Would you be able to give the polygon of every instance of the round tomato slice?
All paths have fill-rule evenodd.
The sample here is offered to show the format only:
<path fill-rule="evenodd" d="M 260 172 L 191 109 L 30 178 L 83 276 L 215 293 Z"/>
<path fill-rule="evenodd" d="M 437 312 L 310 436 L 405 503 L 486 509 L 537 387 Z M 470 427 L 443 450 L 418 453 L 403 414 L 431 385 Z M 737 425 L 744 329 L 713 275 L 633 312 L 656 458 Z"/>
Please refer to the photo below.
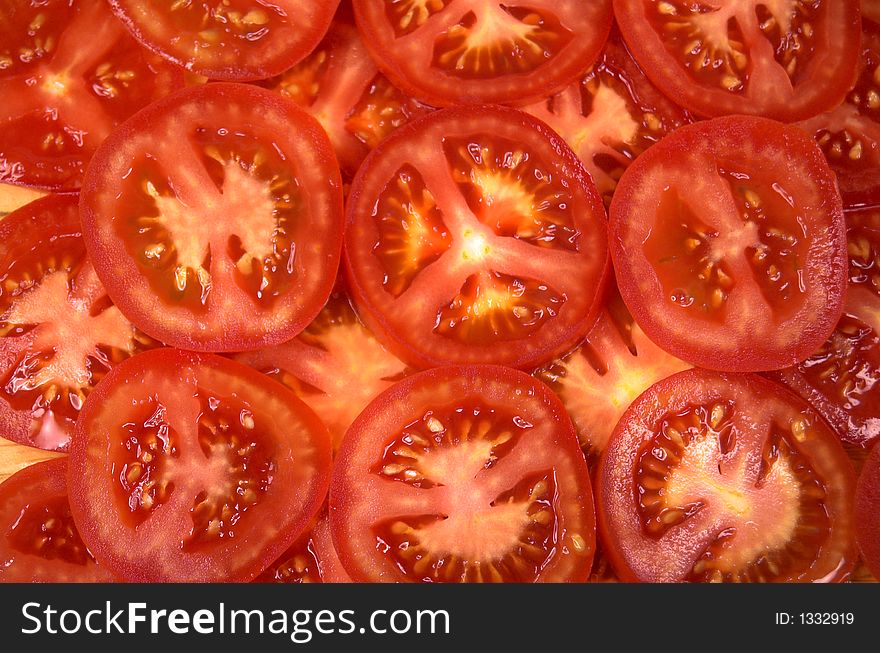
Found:
<path fill-rule="evenodd" d="M 144 106 L 183 85 L 183 76 L 178 70 L 140 47 L 125 31 L 102 0 L 12 0 L 4 3 L 0 34 L 0 181 L 57 190 L 72 190 L 80 187 L 85 167 L 95 150 L 115 126 Z"/>
<path fill-rule="evenodd" d="M 366 327 L 359 321 L 344 293 L 338 292 L 333 294 L 319 316 L 296 338 L 286 343 L 236 355 L 235 359 L 274 378 L 295 392 L 327 425 L 334 442 L 334 449 L 338 447 L 346 430 L 372 399 L 391 386 L 408 372 L 407 366 L 383 347 Z"/>
<path fill-rule="evenodd" d="M 596 63 L 583 76 L 555 95 L 524 108 L 528 112 L 544 121 L 565 139 L 582 161 L 594 180 L 607 206 L 620 177 L 631 162 L 646 149 L 677 128 L 693 121 L 693 117 L 666 97 L 650 82 L 631 55 L 615 29 Z"/>
<path fill-rule="evenodd" d="M 685 107 L 701 115 L 751 114 L 789 121 L 802 120 L 831 109 L 841 101 L 855 82 L 860 28 L 858 0 L 785 0 L 779 3 L 760 0 L 614 0 L 614 11 L 622 32 L 636 59 L 658 87 Z"/>
<path fill-rule="evenodd" d="M 305 59 L 281 75 L 259 82 L 262 86 L 275 90 L 292 99 L 318 120 L 329 136 L 346 177 L 352 178 L 368 152 L 393 130 L 418 116 L 428 112 L 431 108 L 409 97 L 394 86 L 376 67 L 353 24 L 339 21 L 334 23 L 324 41 Z"/>
<path fill-rule="evenodd" d="M 865 463 L 857 484 L 855 504 L 855 524 L 857 541 L 865 563 L 871 573 L 876 578 L 880 577 L 880 447 L 874 446 Z"/>
<path fill-rule="evenodd" d="M 47 450 L 67 450 L 78 414 L 87 395 L 114 364 L 153 344 L 149 338 L 135 329 L 109 299 L 86 253 L 79 222 L 77 196 L 67 195 L 39 199 L 10 214 L 0 222 L 0 436 Z"/>
<path fill-rule="evenodd" d="M 256 80 L 278 74 L 302 59 L 315 48 L 329 28 L 339 0 L 273 0 L 269 2 L 249 0 L 167 0 L 158 3 L 147 0 L 110 0 L 110 5 L 132 34 L 144 45 L 171 61 L 197 74 L 213 79 L 232 81 Z"/>
<path fill-rule="evenodd" d="M 880 25 L 869 20 L 863 20 L 860 72 L 857 82 L 844 101 L 834 109 L 799 124 L 804 130 L 813 135 L 823 150 L 832 168 L 837 175 L 845 205 L 852 206 L 880 202 Z"/>
<path fill-rule="evenodd" d="M 649 340 L 633 320 L 619 296 L 615 293 L 582 344 L 578 348 L 538 370 L 535 375 L 552 388 L 562 401 L 575 425 L 581 445 L 591 469 L 595 466 L 615 426 L 632 401 L 655 382 L 691 366 L 687 363 L 670 355 Z"/>
<path fill-rule="evenodd" d="M 808 405 L 781 386 L 756 376 L 687 370 L 655 384 L 630 406 L 615 430 L 600 462 L 597 502 L 601 535 L 616 572 L 625 581 L 662 582 L 780 582 L 839 581 L 847 579 L 856 559 L 852 517 L 855 473 L 836 435 Z"/>
<path fill-rule="evenodd" d="M 331 292 L 340 257 L 343 222 L 340 172 L 330 142 L 318 123 L 292 102 L 269 91 L 249 85 L 215 83 L 187 89 L 152 105 L 125 123 L 98 150 L 83 184 L 81 210 L 87 246 L 102 280 L 123 313 L 148 334 L 168 344 L 194 350 L 240 351 L 283 342 L 295 336 L 317 315 Z"/>
<path fill-rule="evenodd" d="M 398 129 L 368 156 L 352 185 L 347 206 L 346 258 L 349 286 L 362 319 L 398 357 L 415 366 L 426 367 L 450 363 L 494 363 L 526 368 L 548 360 L 572 347 L 588 331 L 598 312 L 608 268 L 605 216 L 600 197 L 573 152 L 548 128 L 522 112 L 498 107 L 462 107 L 435 112 Z"/>
<path fill-rule="evenodd" d="M 535 0 L 525 3 L 489 0 L 353 0 L 356 19 L 367 46 L 382 70 L 405 92 L 435 106 L 488 103 L 521 104 L 536 101 L 561 89 L 581 74 L 597 57 L 609 33 L 612 21 L 611 0 L 592 0 L 586 3 L 575 0 Z"/>
<path fill-rule="evenodd" d="M 623 299 L 646 334 L 671 354 L 702 367 L 733 371 L 777 370 L 803 361 L 829 337 L 842 313 L 846 284 L 846 235 L 841 201 L 833 174 L 817 145 L 801 129 L 761 118 L 725 117 L 682 127 L 639 157 L 621 178 L 609 211 L 611 252 Z"/>
<path fill-rule="evenodd" d="M 320 507 L 327 490 L 331 459 L 329 433 L 317 417 L 293 393 L 248 367 L 220 357 L 159 348 L 132 358 L 113 369 L 90 397 L 82 410 L 70 454 L 69 485 L 74 518 L 86 543 L 99 561 L 128 580 L 158 582 L 244 581 L 253 579 L 278 557 L 303 533 Z"/>
<path fill-rule="evenodd" d="M 572 425 L 558 399 L 541 383 L 522 372 L 495 366 L 443 367 L 408 377 L 378 397 L 350 427 L 337 458 L 330 493 L 330 521 L 334 543 L 346 570 L 356 582 L 539 582 L 585 581 L 589 574 L 595 547 L 595 525 L 589 474 Z"/>
<path fill-rule="evenodd" d="M 69 583 L 78 582 L 112 582 L 116 578 L 104 567 L 99 565 L 83 542 L 73 521 L 66 486 L 67 462 L 64 458 L 37 463 L 21 470 L 0 484 L 0 583 L 47 582 Z"/>
<path fill-rule="evenodd" d="M 803 362 L 772 375 L 811 403 L 836 430 L 844 441 L 866 448 L 880 436 L 880 209 L 846 212 L 849 259 L 849 286 L 844 314 L 828 340 Z"/>

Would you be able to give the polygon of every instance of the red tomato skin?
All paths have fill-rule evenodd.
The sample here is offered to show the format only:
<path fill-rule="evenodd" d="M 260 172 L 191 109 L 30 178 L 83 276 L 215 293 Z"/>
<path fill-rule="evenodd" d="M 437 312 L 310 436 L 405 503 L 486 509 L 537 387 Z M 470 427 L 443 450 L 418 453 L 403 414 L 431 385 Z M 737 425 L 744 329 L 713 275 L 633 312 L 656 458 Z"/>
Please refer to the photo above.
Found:
<path fill-rule="evenodd" d="M 875 445 L 869 454 L 857 483 L 855 503 L 855 515 L 856 537 L 864 562 L 875 579 L 880 577 L 880 446 Z"/>

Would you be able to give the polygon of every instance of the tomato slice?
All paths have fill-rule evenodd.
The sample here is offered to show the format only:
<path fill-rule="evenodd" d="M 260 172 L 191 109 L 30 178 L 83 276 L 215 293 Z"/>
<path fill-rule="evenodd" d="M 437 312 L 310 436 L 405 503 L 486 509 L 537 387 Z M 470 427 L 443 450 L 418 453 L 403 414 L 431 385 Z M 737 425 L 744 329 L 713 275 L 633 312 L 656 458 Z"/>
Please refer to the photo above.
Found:
<path fill-rule="evenodd" d="M 107 568 L 99 565 L 83 542 L 73 521 L 66 486 L 67 461 L 62 458 L 28 466 L 0 484 L 0 583 L 47 582 L 111 582 L 116 579 Z"/>
<path fill-rule="evenodd" d="M 99 149 L 84 181 L 81 205 L 86 244 L 112 299 L 139 328 L 165 343 L 193 350 L 240 351 L 283 342 L 295 336 L 317 315 L 331 291 L 340 256 L 343 222 L 340 174 L 330 142 L 318 123 L 293 103 L 267 90 L 248 85 L 216 83 L 187 89 L 152 105 L 119 128 Z"/>
<path fill-rule="evenodd" d="M 114 127 L 142 107 L 183 85 L 183 77 L 179 71 L 143 49 L 130 37 L 101 0 L 12 0 L 5 3 L 0 28 L 0 142 L 0 181 L 57 190 L 79 189 L 86 165 L 98 146 Z"/>
<path fill-rule="evenodd" d="M 861 0 L 861 11 L 862 17 L 872 20 L 877 23 L 880 23 L 880 0 Z"/>
<path fill-rule="evenodd" d="M 612 258 L 623 298 L 647 336 L 675 356 L 702 367 L 734 371 L 776 370 L 803 361 L 829 337 L 842 313 L 846 284 L 846 234 L 840 197 L 833 174 L 816 144 L 801 129 L 760 118 L 731 116 L 682 127 L 643 154 L 623 175 L 612 201 L 609 226 Z"/>
<path fill-rule="evenodd" d="M 158 3 L 147 0 L 109 0 L 114 11 L 135 38 L 148 48 L 190 71 L 209 78 L 230 81 L 256 80 L 279 74 L 302 59 L 314 49 L 328 30 L 339 0 L 273 0 L 269 2 L 246 0 L 168 0 Z"/>
<path fill-rule="evenodd" d="M 79 412 L 86 397 L 111 367 L 127 357 L 154 344 L 147 336 L 135 329 L 109 299 L 85 251 L 78 214 L 78 198 L 74 195 L 58 195 L 37 200 L 14 212 L 0 222 L 0 434 L 15 441 L 49 450 L 66 451 Z"/>
<path fill-rule="evenodd" d="M 852 518 L 855 473 L 835 434 L 807 404 L 777 384 L 756 376 L 687 370 L 655 384 L 632 404 L 620 421 L 602 457 L 598 479 L 599 530 L 616 571 L 624 581 L 773 582 L 841 581 L 847 578 L 856 560 Z"/>
<path fill-rule="evenodd" d="M 303 533 L 320 507 L 327 490 L 331 460 L 329 433 L 317 417 L 293 393 L 248 367 L 218 356 L 158 348 L 135 357 L 114 368 L 89 398 L 82 411 L 70 452 L 69 484 L 73 514 L 84 540 L 100 562 L 130 581 L 169 582 L 247 581 L 253 579 L 278 557 Z"/>
<path fill-rule="evenodd" d="M 393 130 L 418 116 L 428 112 L 431 108 L 411 98 L 394 86 L 376 67 L 353 24 L 334 22 L 327 36 L 317 48 L 302 61 L 281 75 L 259 82 L 262 86 L 275 90 L 292 99 L 320 122 L 333 144 L 344 174 L 348 179 L 352 178 L 368 152 Z"/>
<path fill-rule="evenodd" d="M 811 403 L 835 429 L 844 441 L 863 447 L 870 446 L 880 435 L 880 208 L 846 212 L 849 259 L 849 288 L 844 314 L 828 340 L 803 362 L 772 375 Z"/>
<path fill-rule="evenodd" d="M 345 259 L 349 286 L 362 319 L 391 351 L 413 366 L 426 367 L 448 363 L 490 362 L 526 368 L 544 362 L 572 347 L 588 331 L 599 309 L 608 266 L 604 213 L 600 197 L 573 152 L 552 131 L 523 112 L 499 107 L 461 107 L 435 112 L 400 128 L 371 153 L 353 182 L 348 201 Z"/>
<path fill-rule="evenodd" d="M 375 399 L 349 429 L 336 461 L 330 495 L 330 522 L 334 543 L 346 570 L 356 582 L 550 582 L 586 580 L 592 563 L 595 539 L 592 493 L 587 468 L 571 422 L 557 398 L 534 378 L 511 369 L 494 366 L 443 367 L 408 377 Z"/>
<path fill-rule="evenodd" d="M 382 70 L 405 92 L 435 106 L 488 103 L 521 104 L 536 101 L 561 89 L 581 74 L 597 57 L 608 35 L 612 21 L 611 0 L 596 0 L 586 3 L 575 0 L 535 0 L 525 3 L 490 0 L 353 0 L 356 19 L 367 46 Z"/>
<path fill-rule="evenodd" d="M 618 30 L 614 29 L 602 53 L 590 69 L 580 78 L 555 95 L 523 109 L 544 121 L 565 139 L 582 161 L 595 182 L 607 206 L 620 177 L 631 162 L 646 149 L 677 128 L 694 120 L 690 114 L 663 95 L 648 79 L 631 55 L 620 37 Z"/>
<path fill-rule="evenodd" d="M 690 367 L 687 363 L 670 355 L 649 340 L 632 318 L 619 296 L 615 293 L 584 342 L 575 350 L 539 369 L 535 375 L 552 388 L 559 397 L 574 422 L 580 443 L 591 469 L 595 466 L 614 428 L 622 415 L 636 397 L 657 381 Z"/>
<path fill-rule="evenodd" d="M 858 80 L 843 102 L 834 109 L 799 124 L 804 130 L 813 135 L 822 148 L 832 168 L 836 172 L 845 204 L 850 206 L 870 204 L 880 202 L 880 25 L 869 20 L 863 20 L 860 69 Z"/>
<path fill-rule="evenodd" d="M 857 484 L 855 504 L 855 520 L 856 536 L 863 559 L 866 565 L 875 578 L 880 577 L 880 447 L 874 446 L 865 463 Z"/>
<path fill-rule="evenodd" d="M 625 39 L 637 61 L 657 86 L 685 107 L 701 115 L 751 114 L 789 121 L 802 120 L 834 108 L 844 98 L 856 79 L 860 27 L 859 0 L 785 0 L 774 2 L 763 0 L 614 0 L 615 16 Z"/>
<path fill-rule="evenodd" d="M 295 392 L 327 425 L 334 442 L 334 450 L 338 447 L 346 430 L 365 407 L 378 395 L 410 371 L 404 363 L 387 351 L 357 318 L 345 294 L 336 291 L 316 319 L 296 338 L 286 343 L 236 355 L 235 359 L 274 378 Z"/>

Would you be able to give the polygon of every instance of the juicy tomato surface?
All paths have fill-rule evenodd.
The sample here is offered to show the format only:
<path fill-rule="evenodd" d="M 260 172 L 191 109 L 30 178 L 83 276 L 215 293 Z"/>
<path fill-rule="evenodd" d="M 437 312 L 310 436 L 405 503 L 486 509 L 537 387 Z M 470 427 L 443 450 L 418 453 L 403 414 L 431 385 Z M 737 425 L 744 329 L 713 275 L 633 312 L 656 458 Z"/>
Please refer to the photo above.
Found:
<path fill-rule="evenodd" d="M 880 577 L 880 447 L 875 446 L 867 458 L 857 484 L 855 504 L 855 512 L 856 536 L 863 559 L 870 572 L 876 577 Z"/>
<path fill-rule="evenodd" d="M 99 565 L 83 542 L 73 521 L 66 486 L 67 461 L 63 458 L 34 464 L 18 472 L 0 485 L 0 583 L 47 582 L 112 582 L 116 578 L 104 567 Z"/>
<path fill-rule="evenodd" d="M 605 214 L 599 194 L 573 152 L 555 133 L 523 112 L 488 106 L 450 109 L 431 113 L 398 129 L 370 154 L 353 182 L 348 201 L 345 257 L 348 283 L 361 318 L 396 355 L 413 366 L 427 367 L 451 363 L 495 363 L 524 368 L 542 363 L 572 347 L 588 331 L 599 310 L 608 269 Z"/>
<path fill-rule="evenodd" d="M 490 103 L 521 104 L 539 100 L 561 89 L 584 71 L 597 57 L 608 35 L 612 22 L 611 0 L 592 0 L 586 3 L 575 0 L 532 0 L 526 4 L 500 2 L 496 0 L 352 0 L 358 26 L 379 67 L 405 92 L 435 106 Z"/>
<path fill-rule="evenodd" d="M 295 392 L 321 419 L 330 431 L 336 449 L 348 427 L 370 402 L 408 372 L 407 366 L 383 347 L 372 334 L 358 319 L 344 293 L 336 291 L 315 320 L 296 338 L 286 343 L 236 355 L 235 359 L 277 380 Z"/>
<path fill-rule="evenodd" d="M 856 561 L 853 518 L 854 470 L 836 436 L 814 409 L 781 386 L 759 377 L 689 369 L 655 384 L 632 404 L 614 431 L 600 462 L 597 502 L 600 530 L 604 545 L 618 575 L 625 581 L 672 582 L 825 582 L 846 580 Z"/>
<path fill-rule="evenodd" d="M 555 95 L 528 106 L 523 109 L 544 121 L 565 139 L 584 164 L 608 206 L 618 180 L 628 165 L 643 151 L 677 128 L 693 121 L 693 117 L 665 96 L 651 83 L 635 61 L 615 28 L 598 59 L 583 76 Z"/>
<path fill-rule="evenodd" d="M 869 446 L 880 437 L 880 208 L 846 212 L 849 264 L 849 285 L 844 313 L 828 340 L 803 362 L 775 373 L 772 377 L 784 383 L 814 406 L 846 442 L 863 447 Z"/>
<path fill-rule="evenodd" d="M 267 2 L 260 0 L 163 0 L 159 2 L 144 0 L 109 0 L 111 7 L 133 35 L 145 46 L 186 69 L 209 78 L 230 81 L 256 80 L 279 74 L 308 55 L 320 41 L 329 27 L 339 0 L 274 0 Z"/>
<path fill-rule="evenodd" d="M 80 186 L 86 165 L 96 149 L 113 128 L 138 110 L 182 85 L 183 77 L 177 69 L 142 48 L 127 33 L 102 0 L 7 0 L 0 26 L 0 181 L 57 190 L 77 190 Z"/>
<path fill-rule="evenodd" d="M 86 397 L 111 367 L 134 353 L 152 345 L 152 341 L 133 326 L 111 302 L 87 255 L 78 216 L 78 198 L 74 195 L 56 195 L 36 200 L 0 220 L 0 436 L 47 450 L 67 450 L 78 414 Z"/>
<path fill-rule="evenodd" d="M 215 83 L 180 91 L 137 114 L 102 144 L 89 168 L 81 196 L 81 212 L 87 246 L 112 299 L 132 321 L 150 335 L 170 345 L 196 350 L 240 351 L 283 342 L 298 334 L 318 313 L 331 292 L 340 257 L 343 224 L 341 180 L 332 146 L 318 123 L 288 99 L 252 85 Z"/>
<path fill-rule="evenodd" d="M 594 509 L 589 474 L 572 425 L 558 399 L 540 382 L 521 372 L 497 366 L 442 367 L 406 378 L 378 397 L 350 427 L 336 461 L 329 502 L 332 539 L 346 570 L 356 582 L 538 582 L 585 581 L 590 571 L 595 547 Z"/>
<path fill-rule="evenodd" d="M 644 153 L 623 174 L 611 204 L 609 228 L 612 258 L 623 299 L 646 334 L 670 353 L 699 366 L 730 371 L 777 370 L 803 361 L 829 337 L 842 313 L 847 280 L 846 235 L 842 206 L 834 176 L 818 147 L 801 129 L 761 118 L 731 116 L 684 126 Z"/>
<path fill-rule="evenodd" d="M 670 355 L 649 340 L 629 314 L 621 299 L 614 293 L 584 342 L 578 348 L 536 371 L 536 376 L 552 388 L 559 397 L 574 423 L 582 447 L 592 470 L 621 416 L 633 400 L 657 381 L 690 367 L 687 363 Z"/>
<path fill-rule="evenodd" d="M 683 106 L 700 115 L 752 114 L 788 121 L 802 120 L 833 108 L 841 102 L 856 80 L 859 51 L 860 17 L 858 0 L 784 0 L 777 2 L 762 0 L 614 0 L 615 15 L 624 37 L 636 59 L 655 84 Z"/>
<path fill-rule="evenodd" d="M 256 577 L 275 560 L 304 532 L 317 512 L 326 494 L 331 461 L 330 436 L 320 420 L 293 393 L 248 367 L 220 357 L 159 348 L 134 357 L 114 368 L 85 403 L 71 447 L 68 478 L 73 514 L 83 538 L 98 560 L 127 580 L 161 582 L 247 581 Z"/>

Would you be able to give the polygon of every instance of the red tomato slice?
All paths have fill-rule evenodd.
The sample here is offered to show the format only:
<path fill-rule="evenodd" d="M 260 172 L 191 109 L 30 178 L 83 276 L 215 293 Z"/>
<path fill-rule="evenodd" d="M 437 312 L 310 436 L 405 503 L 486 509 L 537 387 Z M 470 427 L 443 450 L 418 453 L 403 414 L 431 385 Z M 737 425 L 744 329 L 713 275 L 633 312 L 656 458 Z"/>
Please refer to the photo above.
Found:
<path fill-rule="evenodd" d="M 95 150 L 115 126 L 144 106 L 182 86 L 183 78 L 179 71 L 143 49 L 130 37 L 101 0 L 11 0 L 4 3 L 0 34 L 0 181 L 57 190 L 74 190 L 80 187 L 85 167 Z"/>
<path fill-rule="evenodd" d="M 789 121 L 802 120 L 833 108 L 844 98 L 856 79 L 860 25 L 858 0 L 789 0 L 771 3 L 764 0 L 614 0 L 614 11 L 624 37 L 637 61 L 656 85 L 685 107 L 701 115 L 752 114 Z"/>
<path fill-rule="evenodd" d="M 582 161 L 594 180 L 607 206 L 620 177 L 631 162 L 646 149 L 677 128 L 693 121 L 693 117 L 666 97 L 650 82 L 631 55 L 615 29 L 598 60 L 583 76 L 557 94 L 524 109 L 544 121 L 565 139 Z"/>
<path fill-rule="evenodd" d="M 845 205 L 853 206 L 880 202 L 880 25 L 864 19 L 861 46 L 860 74 L 855 86 L 849 93 L 843 103 L 827 112 L 799 124 L 804 130 L 813 135 L 822 148 L 832 168 L 837 175 Z"/>
<path fill-rule="evenodd" d="M 631 317 L 616 292 L 581 346 L 536 372 L 537 377 L 549 385 L 559 397 L 574 422 L 582 448 L 592 469 L 596 463 L 621 416 L 635 398 L 657 381 L 690 367 L 687 363 L 670 355 L 650 341 Z"/>
<path fill-rule="evenodd" d="M 81 539 L 73 520 L 66 490 L 67 461 L 63 458 L 30 465 L 0 484 L 0 583 L 47 582 L 112 582 L 116 578 L 104 567 L 99 565 Z"/>
<path fill-rule="evenodd" d="M 357 318 L 344 294 L 334 293 L 318 317 L 296 338 L 284 344 L 236 355 L 235 359 L 274 378 L 295 392 L 322 420 L 328 426 L 336 450 L 345 432 L 354 420 L 371 401 L 408 372 L 407 366 L 386 350 Z"/>
<path fill-rule="evenodd" d="M 609 229 L 612 255 L 622 295 L 637 322 L 652 340 L 677 357 L 703 367 L 734 371 L 776 370 L 803 361 L 827 339 L 841 315 L 846 285 L 846 236 L 841 202 L 834 176 L 817 145 L 800 129 L 757 117 L 726 117 L 682 127 L 639 157 L 621 179 L 611 205 Z"/>
<path fill-rule="evenodd" d="M 207 78 L 231 81 L 257 80 L 278 74 L 302 59 L 317 46 L 329 27 L 339 0 L 273 0 L 269 2 L 246 0 L 177 0 L 158 3 L 147 0 L 110 0 L 110 5 L 129 30 L 142 44 L 171 61 Z"/>
<path fill-rule="evenodd" d="M 100 562 L 128 580 L 158 582 L 248 581 L 254 578 L 285 551 L 308 526 L 326 496 L 331 460 L 329 433 L 320 421 L 293 393 L 251 369 L 221 357 L 160 348 L 132 358 L 113 369 L 85 403 L 71 447 L 69 477 L 72 510 L 84 540 Z"/>
<path fill-rule="evenodd" d="M 405 92 L 435 106 L 488 103 L 521 104 L 537 101 L 561 89 L 581 74 L 597 57 L 608 35 L 612 21 L 611 0 L 592 0 L 586 3 L 575 0 L 532 0 L 527 3 L 484 0 L 353 0 L 356 19 L 367 46 L 382 70 Z"/>
<path fill-rule="evenodd" d="M 413 118 L 428 112 L 431 108 L 409 97 L 397 88 L 379 71 L 366 49 L 354 25 L 335 21 L 326 38 L 308 57 L 283 74 L 259 83 L 292 99 L 320 122 L 333 144 L 344 173 L 350 179 L 354 175 L 367 153 L 392 131 Z"/>
<path fill-rule="evenodd" d="M 880 23 L 880 0 L 861 0 L 861 11 L 863 18 L 867 18 L 872 20 L 875 22 Z"/>
<path fill-rule="evenodd" d="M 347 206 L 346 259 L 349 286 L 362 319 L 397 356 L 415 366 L 426 367 L 449 363 L 488 362 L 526 368 L 541 363 L 571 348 L 588 331 L 599 309 L 608 266 L 604 213 L 601 200 L 574 153 L 548 128 L 522 112 L 498 107 L 462 107 L 434 112 L 397 130 L 369 155 L 352 185 Z"/>
<path fill-rule="evenodd" d="M 50 450 L 66 450 L 80 409 L 86 397 L 111 367 L 134 353 L 150 346 L 153 341 L 133 327 L 109 299 L 85 251 L 78 214 L 78 200 L 75 195 L 51 196 L 37 200 L 12 213 L 0 222 L 0 435 L 18 442 Z"/>
<path fill-rule="evenodd" d="M 334 543 L 347 572 L 358 582 L 536 582 L 585 581 L 590 571 L 595 545 L 594 516 L 589 475 L 571 422 L 557 398 L 530 375 L 497 366 L 441 367 L 409 377 L 378 397 L 350 427 L 336 461 L 330 496 L 330 521 Z"/>
<path fill-rule="evenodd" d="M 777 384 L 756 376 L 689 370 L 657 383 L 637 399 L 625 413 L 608 444 L 600 464 L 597 501 L 601 535 L 616 572 L 625 581 L 662 582 L 805 582 L 846 580 L 856 561 L 852 516 L 855 479 L 853 468 L 833 431 L 807 404 Z"/>
<path fill-rule="evenodd" d="M 184 90 L 153 105 L 123 124 L 99 149 L 82 186 L 81 209 L 87 247 L 111 297 L 137 326 L 163 342 L 192 350 L 240 351 L 283 342 L 298 334 L 318 313 L 330 294 L 339 262 L 343 229 L 341 179 L 331 144 L 318 123 L 290 101 L 264 89 L 248 85 L 215 83 Z"/>
<path fill-rule="evenodd" d="M 857 484 L 855 504 L 855 521 L 856 537 L 865 563 L 868 568 L 875 578 L 880 577 L 880 447 L 874 446 L 865 463 Z"/>
<path fill-rule="evenodd" d="M 857 446 L 867 447 L 880 436 L 880 209 L 846 212 L 849 259 L 849 290 L 844 314 L 830 338 L 815 352 L 803 362 L 772 375 L 811 403 L 836 430 L 842 439 Z"/>

